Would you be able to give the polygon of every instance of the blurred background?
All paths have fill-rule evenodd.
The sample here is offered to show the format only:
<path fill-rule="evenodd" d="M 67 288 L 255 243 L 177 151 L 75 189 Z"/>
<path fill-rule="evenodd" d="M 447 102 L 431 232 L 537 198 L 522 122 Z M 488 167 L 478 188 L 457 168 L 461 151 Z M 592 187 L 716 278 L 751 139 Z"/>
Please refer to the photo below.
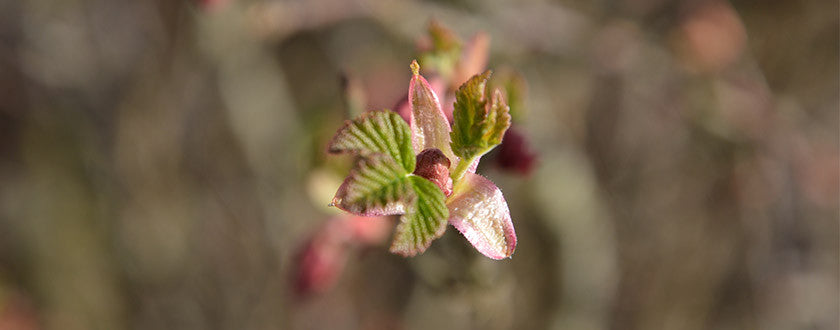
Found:
<path fill-rule="evenodd" d="M 669 0 L 389 1 L 357 0 L 275 1 L 217 0 L 185 1 L 1 0 L 0 5 L 0 329 L 838 329 L 838 201 L 840 194 L 838 7 L 837 1 Z M 494 261 L 479 255 L 453 227 L 423 255 L 407 259 L 387 253 L 395 219 L 356 219 L 326 207 L 352 160 L 324 154 L 326 143 L 347 117 L 366 109 L 394 108 L 406 94 L 410 75 L 408 65 L 428 44 L 428 29 L 434 19 L 471 47 L 476 33 L 487 38 L 487 67 L 519 77 L 516 138 L 506 138 L 507 151 L 488 157 L 478 170 L 504 190 L 520 242 L 512 259 Z"/>

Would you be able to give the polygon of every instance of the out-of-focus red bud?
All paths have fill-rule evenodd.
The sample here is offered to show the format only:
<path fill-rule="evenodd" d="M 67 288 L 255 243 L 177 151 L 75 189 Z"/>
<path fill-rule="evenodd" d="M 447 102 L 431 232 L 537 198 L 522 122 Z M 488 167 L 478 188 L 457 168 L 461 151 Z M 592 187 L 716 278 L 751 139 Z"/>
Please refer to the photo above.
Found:
<path fill-rule="evenodd" d="M 499 151 L 496 157 L 496 164 L 503 169 L 513 171 L 525 175 L 529 174 L 535 165 L 537 156 L 531 149 L 525 137 L 512 125 L 507 131 L 499 147 Z"/>
<path fill-rule="evenodd" d="M 296 260 L 297 268 L 294 284 L 294 288 L 295 292 L 298 296 L 303 297 L 326 291 L 334 286 L 345 265 L 347 257 L 347 253 L 341 241 L 329 235 L 321 235 L 318 232 L 314 237 L 304 244 L 302 249 L 298 252 Z"/>
<path fill-rule="evenodd" d="M 388 220 L 386 216 L 376 217 L 369 217 L 353 216 L 347 220 L 350 230 L 352 234 L 353 242 L 359 245 L 378 245 L 386 240 L 393 229 L 393 224 Z"/>
<path fill-rule="evenodd" d="M 334 218 L 329 220 L 312 235 L 302 246 L 296 254 L 296 271 L 294 277 L 294 291 L 299 297 L 303 297 L 324 292 L 332 288 L 340 277 L 350 253 L 355 247 L 378 244 L 384 241 L 391 230 L 392 223 L 387 221 L 387 217 L 365 217 L 348 215 Z"/>

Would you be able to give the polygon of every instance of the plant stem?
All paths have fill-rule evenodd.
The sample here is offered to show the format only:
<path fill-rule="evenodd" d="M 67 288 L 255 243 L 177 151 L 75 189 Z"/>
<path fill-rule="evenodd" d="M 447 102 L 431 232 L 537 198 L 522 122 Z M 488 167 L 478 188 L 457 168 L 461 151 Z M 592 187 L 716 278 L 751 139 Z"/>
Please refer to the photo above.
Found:
<path fill-rule="evenodd" d="M 454 170 L 450 173 L 451 179 L 452 177 L 453 182 L 458 182 L 462 177 L 477 157 L 473 157 L 469 159 L 460 159 Z"/>

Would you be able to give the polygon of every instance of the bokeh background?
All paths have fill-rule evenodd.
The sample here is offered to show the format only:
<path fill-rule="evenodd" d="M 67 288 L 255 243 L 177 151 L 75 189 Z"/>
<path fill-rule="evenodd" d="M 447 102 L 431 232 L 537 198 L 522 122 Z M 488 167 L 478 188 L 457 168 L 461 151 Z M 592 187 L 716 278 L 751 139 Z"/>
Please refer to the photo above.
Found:
<path fill-rule="evenodd" d="M 840 172 L 838 129 L 838 1 L 668 0 L 388 1 L 358 0 L 274 1 L 216 0 L 192 1 L 0 0 L 0 330 L 67 329 L 838 329 L 838 207 Z M 479 171 L 500 185 L 509 203 L 520 242 L 512 259 L 493 261 L 479 255 L 452 227 L 424 254 L 407 260 L 386 252 L 394 219 L 380 219 L 385 238 L 353 241 L 345 233 L 370 223 L 346 217 L 326 206 L 350 160 L 324 155 L 326 142 L 358 103 L 366 109 L 393 108 L 405 94 L 410 76 L 409 66 L 432 18 L 465 40 L 482 31 L 490 37 L 489 68 L 520 71 L 528 87 L 518 128 L 537 157 L 530 171 L 506 171 L 488 162 Z M 318 247 L 327 251 L 312 264 L 303 255 Z"/>

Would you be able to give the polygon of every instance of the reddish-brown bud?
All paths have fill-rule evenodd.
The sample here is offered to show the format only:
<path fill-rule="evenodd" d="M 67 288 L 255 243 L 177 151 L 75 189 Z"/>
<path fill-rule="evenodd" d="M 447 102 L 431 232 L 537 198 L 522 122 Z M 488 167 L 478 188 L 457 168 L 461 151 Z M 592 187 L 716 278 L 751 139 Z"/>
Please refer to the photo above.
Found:
<path fill-rule="evenodd" d="M 453 182 L 450 176 L 449 169 L 451 163 L 449 159 L 445 156 L 441 150 L 434 148 L 430 148 L 422 151 L 416 158 L 416 166 L 414 174 L 427 179 L 436 184 L 447 197 L 452 193 Z"/>
<path fill-rule="evenodd" d="M 503 169 L 516 172 L 523 175 L 528 175 L 533 169 L 537 159 L 537 155 L 532 150 L 525 136 L 512 126 L 505 134 L 503 141 L 499 146 L 496 158 L 496 163 Z"/>

